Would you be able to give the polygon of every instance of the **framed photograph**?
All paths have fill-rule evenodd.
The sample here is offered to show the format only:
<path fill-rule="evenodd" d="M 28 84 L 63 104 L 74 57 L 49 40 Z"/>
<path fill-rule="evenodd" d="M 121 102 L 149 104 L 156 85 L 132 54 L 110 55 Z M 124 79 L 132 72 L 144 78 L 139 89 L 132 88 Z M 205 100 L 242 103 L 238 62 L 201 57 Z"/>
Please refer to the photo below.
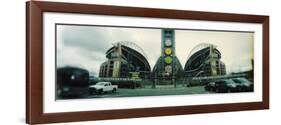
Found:
<path fill-rule="evenodd" d="M 265 109 L 269 109 L 269 17 L 262 15 L 252 15 L 191 11 L 160 9 L 82 4 L 47 2 L 31 1 L 26 3 L 26 81 L 26 122 L 30 124 L 112 119 L 174 115 L 235 111 Z"/>

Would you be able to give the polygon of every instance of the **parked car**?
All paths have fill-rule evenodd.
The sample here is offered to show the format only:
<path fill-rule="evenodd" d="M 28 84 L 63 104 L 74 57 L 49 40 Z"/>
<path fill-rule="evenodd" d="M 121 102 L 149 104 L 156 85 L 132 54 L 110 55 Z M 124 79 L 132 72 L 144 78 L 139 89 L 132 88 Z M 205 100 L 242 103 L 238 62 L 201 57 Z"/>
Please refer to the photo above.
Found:
<path fill-rule="evenodd" d="M 215 82 L 215 92 L 220 93 L 226 93 L 233 92 L 237 92 L 238 90 L 237 85 L 239 85 L 232 80 L 230 79 L 226 79 L 224 80 L 220 80 Z"/>
<path fill-rule="evenodd" d="M 238 91 L 243 92 L 249 92 L 253 91 L 253 83 L 248 80 L 245 78 L 233 78 L 232 80 L 239 85 L 236 87 L 238 87 Z"/>
<path fill-rule="evenodd" d="M 117 85 L 112 85 L 111 82 L 99 82 L 94 85 L 89 86 L 89 90 L 90 94 L 92 94 L 96 93 L 101 94 L 107 92 L 111 92 L 113 93 L 117 91 L 118 87 Z"/>
<path fill-rule="evenodd" d="M 205 90 L 208 91 L 215 91 L 215 82 L 209 82 L 209 83 L 205 85 Z"/>

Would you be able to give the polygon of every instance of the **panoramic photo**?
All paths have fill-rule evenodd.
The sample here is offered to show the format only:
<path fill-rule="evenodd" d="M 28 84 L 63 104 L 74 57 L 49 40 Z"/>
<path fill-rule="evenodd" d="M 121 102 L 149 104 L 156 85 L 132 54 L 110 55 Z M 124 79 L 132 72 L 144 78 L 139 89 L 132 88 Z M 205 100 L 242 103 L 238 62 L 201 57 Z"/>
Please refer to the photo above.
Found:
<path fill-rule="evenodd" d="M 106 26 L 63 24 L 56 24 L 56 100 L 67 99 L 111 98 L 122 97 L 156 96 L 202 94 L 218 94 L 235 93 L 254 92 L 254 77 L 253 73 L 254 65 L 254 32 L 224 31 L 184 29 L 158 28 L 128 27 Z"/>

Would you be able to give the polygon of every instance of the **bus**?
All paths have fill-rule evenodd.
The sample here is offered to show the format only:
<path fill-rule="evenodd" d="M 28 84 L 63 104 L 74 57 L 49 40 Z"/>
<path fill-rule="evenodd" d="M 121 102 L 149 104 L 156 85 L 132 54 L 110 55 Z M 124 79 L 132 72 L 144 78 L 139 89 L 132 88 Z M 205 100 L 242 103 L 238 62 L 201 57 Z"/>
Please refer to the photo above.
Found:
<path fill-rule="evenodd" d="M 87 96 L 89 95 L 89 72 L 86 70 L 81 68 L 73 67 L 63 67 L 57 69 L 56 80 L 56 99 L 69 98 L 75 98 Z"/>

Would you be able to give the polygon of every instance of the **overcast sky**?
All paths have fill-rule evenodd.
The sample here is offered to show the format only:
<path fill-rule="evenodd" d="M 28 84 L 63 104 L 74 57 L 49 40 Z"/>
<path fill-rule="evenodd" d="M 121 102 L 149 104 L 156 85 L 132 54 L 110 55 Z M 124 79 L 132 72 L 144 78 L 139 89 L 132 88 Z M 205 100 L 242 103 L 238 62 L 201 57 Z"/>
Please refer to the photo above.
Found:
<path fill-rule="evenodd" d="M 69 25 L 57 25 L 57 63 L 58 67 L 69 66 L 81 67 L 87 69 L 96 76 L 98 73 L 100 64 L 106 60 L 105 54 L 108 49 L 111 48 L 113 43 L 120 41 L 127 41 L 134 42 L 142 48 L 146 54 L 152 70 L 161 52 L 161 29 L 128 28 L 112 27 L 81 26 Z M 204 43 L 210 43 L 216 45 L 219 50 L 222 54 L 222 60 L 226 65 L 227 73 L 234 72 L 243 71 L 251 69 L 251 60 L 253 57 L 253 33 L 231 32 L 206 31 L 184 30 L 176 30 L 175 33 L 176 54 L 180 61 L 183 67 L 192 49 L 199 44 Z"/>

